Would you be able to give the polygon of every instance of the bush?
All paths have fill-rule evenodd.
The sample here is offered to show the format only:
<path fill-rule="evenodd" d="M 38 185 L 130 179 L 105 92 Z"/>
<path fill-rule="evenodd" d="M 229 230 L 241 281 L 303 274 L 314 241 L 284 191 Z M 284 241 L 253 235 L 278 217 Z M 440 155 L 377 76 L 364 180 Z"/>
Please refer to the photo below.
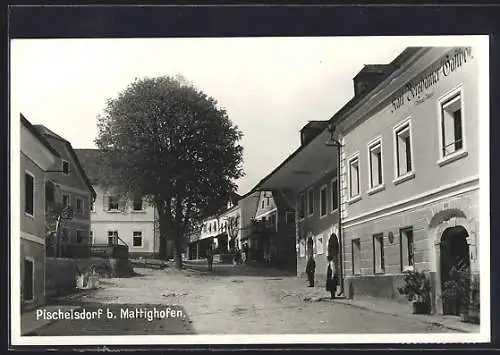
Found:
<path fill-rule="evenodd" d="M 404 286 L 399 288 L 398 289 L 399 293 L 405 295 L 410 302 L 420 302 L 425 304 L 430 305 L 431 301 L 431 284 L 429 280 L 424 272 L 412 271 L 404 271 Z"/>

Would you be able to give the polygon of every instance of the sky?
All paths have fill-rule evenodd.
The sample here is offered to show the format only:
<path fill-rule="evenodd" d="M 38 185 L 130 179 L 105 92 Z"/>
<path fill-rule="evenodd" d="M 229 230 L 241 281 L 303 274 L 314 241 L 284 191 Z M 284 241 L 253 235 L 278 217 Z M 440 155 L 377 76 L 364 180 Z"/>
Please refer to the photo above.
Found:
<path fill-rule="evenodd" d="M 367 64 L 387 64 L 408 46 L 429 45 L 429 38 L 381 37 L 303 37 L 299 38 L 275 37 L 271 38 L 192 38 L 118 39 L 18 39 L 11 41 L 11 114 L 17 118 L 20 111 L 34 124 L 43 124 L 72 143 L 73 148 L 96 148 L 94 141 L 97 134 L 97 117 L 103 110 L 108 99 L 114 98 L 136 78 L 180 74 L 209 96 L 217 100 L 220 107 L 225 108 L 231 121 L 243 132 L 244 136 L 240 142 L 244 149 L 244 177 L 237 181 L 240 194 L 245 194 L 300 146 L 299 130 L 310 120 L 327 120 L 353 97 L 353 77 Z"/>

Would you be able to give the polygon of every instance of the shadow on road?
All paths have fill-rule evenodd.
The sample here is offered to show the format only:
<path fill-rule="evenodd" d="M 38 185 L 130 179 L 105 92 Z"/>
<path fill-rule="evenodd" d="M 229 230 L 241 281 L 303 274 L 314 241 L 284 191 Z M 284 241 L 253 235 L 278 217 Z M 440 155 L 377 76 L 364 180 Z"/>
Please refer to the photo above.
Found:
<path fill-rule="evenodd" d="M 287 270 L 283 270 L 271 268 L 255 267 L 255 268 L 244 265 L 232 265 L 222 264 L 214 265 L 212 270 L 209 270 L 207 265 L 193 264 L 184 265 L 186 270 L 192 270 L 204 275 L 211 275 L 219 277 L 232 277 L 237 276 L 260 277 L 295 277 L 297 273 Z"/>

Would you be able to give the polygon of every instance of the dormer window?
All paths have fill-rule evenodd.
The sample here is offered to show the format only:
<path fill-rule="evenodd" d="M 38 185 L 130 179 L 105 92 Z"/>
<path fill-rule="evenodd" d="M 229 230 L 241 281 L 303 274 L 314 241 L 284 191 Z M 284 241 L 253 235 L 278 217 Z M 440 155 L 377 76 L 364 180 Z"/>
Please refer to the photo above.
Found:
<path fill-rule="evenodd" d="M 70 171 L 69 167 L 70 169 L 69 163 L 68 161 L 62 160 L 62 171 L 64 175 L 69 175 L 70 172 L 69 169 Z"/>

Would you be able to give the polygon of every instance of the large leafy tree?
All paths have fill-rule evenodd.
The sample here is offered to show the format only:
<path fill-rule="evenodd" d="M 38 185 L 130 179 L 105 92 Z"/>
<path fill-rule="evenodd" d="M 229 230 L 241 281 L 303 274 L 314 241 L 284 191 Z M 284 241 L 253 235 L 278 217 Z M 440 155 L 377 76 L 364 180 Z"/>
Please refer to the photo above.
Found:
<path fill-rule="evenodd" d="M 98 136 L 95 142 L 101 151 L 102 165 L 100 182 L 105 186 L 113 187 L 122 196 L 143 196 L 157 209 L 160 233 L 160 258 L 167 258 L 167 239 L 173 240 L 177 268 L 183 267 L 181 255 L 185 237 L 196 230 L 204 218 L 220 210 L 236 190 L 235 180 L 242 176 L 242 148 L 238 143 L 242 136 L 241 131 L 232 123 L 224 109 L 218 107 L 217 102 L 180 77 L 164 77 L 136 79 L 115 98 L 108 101 L 103 114 L 98 117 Z"/>

